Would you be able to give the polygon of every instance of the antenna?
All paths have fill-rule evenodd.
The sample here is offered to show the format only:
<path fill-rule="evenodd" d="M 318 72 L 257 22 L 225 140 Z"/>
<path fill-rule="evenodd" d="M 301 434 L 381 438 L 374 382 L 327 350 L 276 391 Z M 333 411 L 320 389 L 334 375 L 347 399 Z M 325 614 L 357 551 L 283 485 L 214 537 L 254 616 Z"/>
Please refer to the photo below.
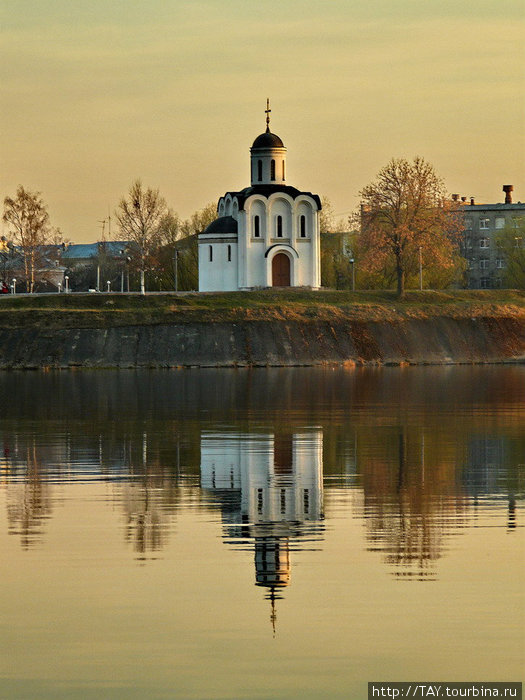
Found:
<path fill-rule="evenodd" d="M 105 229 L 106 219 L 102 220 L 100 220 L 99 223 L 101 224 L 102 232 L 102 241 L 105 241 L 105 235 L 104 237 L 105 231 Z"/>

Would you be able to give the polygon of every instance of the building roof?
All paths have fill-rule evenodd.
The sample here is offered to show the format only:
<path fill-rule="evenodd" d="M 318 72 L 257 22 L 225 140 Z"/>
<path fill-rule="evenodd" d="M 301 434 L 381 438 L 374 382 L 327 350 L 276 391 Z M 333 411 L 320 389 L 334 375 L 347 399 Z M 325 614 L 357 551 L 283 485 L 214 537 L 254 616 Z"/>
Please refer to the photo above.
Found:
<path fill-rule="evenodd" d="M 301 191 L 294 187 L 285 185 L 268 185 L 255 185 L 245 188 L 238 192 L 228 192 L 232 197 L 236 197 L 238 201 L 240 210 L 243 210 L 246 199 L 253 195 L 260 195 L 268 199 L 272 194 L 280 192 L 284 193 L 294 199 L 301 195 L 305 195 L 311 197 L 316 203 L 320 211 L 322 207 L 321 201 L 319 196 L 310 192 Z"/>
<path fill-rule="evenodd" d="M 229 216 L 224 216 L 216 219 L 210 223 L 203 233 L 209 234 L 210 233 L 238 233 L 238 226 L 237 222 L 233 217 Z"/>
<path fill-rule="evenodd" d="M 88 244 L 69 244 L 63 252 L 61 256 L 64 259 L 69 259 L 88 258 L 96 256 L 98 253 L 98 243 L 92 243 Z"/>
<path fill-rule="evenodd" d="M 254 141 L 252 145 L 251 149 L 257 149 L 280 148 L 284 148 L 284 145 L 280 137 L 268 130 L 264 133 L 259 135 Z"/>
<path fill-rule="evenodd" d="M 96 257 L 102 249 L 108 255 L 117 257 L 125 254 L 126 248 L 130 246 L 130 243 L 126 241 L 103 241 L 86 244 L 69 244 L 63 251 L 61 255 L 62 259 L 76 260 L 81 259 L 88 259 L 92 257 Z"/>
<path fill-rule="evenodd" d="M 510 212 L 517 211 L 525 211 L 525 203 L 518 202 L 509 204 L 504 203 L 488 204 L 477 203 L 473 204 L 466 204 L 462 206 L 460 210 L 466 214 L 472 212 L 484 210 L 495 211 L 506 211 Z"/>

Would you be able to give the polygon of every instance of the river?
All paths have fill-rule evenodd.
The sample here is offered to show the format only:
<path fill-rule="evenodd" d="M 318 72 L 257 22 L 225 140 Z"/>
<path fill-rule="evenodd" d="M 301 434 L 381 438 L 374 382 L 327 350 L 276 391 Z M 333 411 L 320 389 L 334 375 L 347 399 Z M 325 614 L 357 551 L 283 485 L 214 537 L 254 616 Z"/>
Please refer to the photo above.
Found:
<path fill-rule="evenodd" d="M 366 698 L 367 681 L 521 681 L 525 652 L 523 498 L 525 490 L 525 366 L 469 366 L 457 367 L 316 368 L 236 370 L 12 372 L 1 374 L 0 549 L 2 553 L 0 697 L 12 699 L 268 699 Z"/>

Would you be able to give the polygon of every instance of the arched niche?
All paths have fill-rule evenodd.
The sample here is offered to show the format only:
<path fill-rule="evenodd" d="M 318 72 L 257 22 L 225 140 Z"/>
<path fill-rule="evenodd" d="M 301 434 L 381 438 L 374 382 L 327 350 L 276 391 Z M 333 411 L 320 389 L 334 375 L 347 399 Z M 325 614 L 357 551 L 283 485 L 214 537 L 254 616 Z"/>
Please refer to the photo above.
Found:
<path fill-rule="evenodd" d="M 275 198 L 271 198 L 269 205 L 269 223 L 272 239 L 276 239 L 277 237 L 279 217 L 281 217 L 282 225 L 282 236 L 279 237 L 285 239 L 290 239 L 292 234 L 292 204 L 290 200 L 281 196 L 276 196 Z"/>

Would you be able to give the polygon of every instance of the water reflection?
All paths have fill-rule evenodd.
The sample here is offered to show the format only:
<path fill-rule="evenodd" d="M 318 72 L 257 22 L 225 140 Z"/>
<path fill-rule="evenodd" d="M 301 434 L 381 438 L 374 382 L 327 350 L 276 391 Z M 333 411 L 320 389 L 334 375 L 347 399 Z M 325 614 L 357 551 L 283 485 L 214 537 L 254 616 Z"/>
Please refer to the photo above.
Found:
<path fill-rule="evenodd" d="M 291 550 L 302 550 L 321 540 L 323 531 L 322 432 L 317 428 L 306 432 L 267 434 L 246 434 L 204 433 L 201 439 L 201 487 L 211 493 L 220 505 L 226 542 L 236 548 L 252 548 L 254 552 L 255 572 L 255 584 L 268 590 L 267 597 L 271 603 L 271 620 L 275 633 L 276 611 L 275 602 L 280 597 L 278 591 L 289 585 L 291 580 Z"/>
<path fill-rule="evenodd" d="M 274 595 L 291 582 L 291 551 L 312 546 L 323 534 L 323 513 L 335 516 L 341 494 L 352 492 L 349 513 L 364 520 L 367 550 L 378 553 L 397 579 L 434 580 L 439 574 L 438 562 L 465 527 L 479 527 L 480 513 L 494 518 L 494 523 L 512 533 L 518 525 L 517 506 L 524 492 L 525 434 L 525 373 L 522 367 L 501 368 L 449 368 L 376 371 L 276 370 L 250 372 L 216 371 L 161 373 L 6 374 L 0 378 L 0 398 L 9 409 L 0 417 L 0 487 L 5 491 L 8 528 L 26 549 L 42 542 L 46 525 L 60 503 L 63 484 L 108 484 L 102 497 L 109 506 L 120 508 L 123 537 L 139 561 L 158 558 L 172 536 L 177 512 L 190 506 L 221 511 L 225 538 L 234 548 L 250 547 L 255 557 L 255 582 Z"/>
<path fill-rule="evenodd" d="M 52 510 L 52 498 L 50 486 L 42 476 L 42 462 L 45 458 L 35 438 L 19 445 L 18 434 L 11 440 L 4 438 L 3 455 L 0 465 L 2 480 L 10 480 L 10 486 L 7 492 L 7 518 L 9 534 L 19 536 L 21 545 L 25 550 L 40 540 L 44 522 L 50 517 Z M 23 478 L 17 478 L 21 474 Z"/>
<path fill-rule="evenodd" d="M 383 440 L 373 448 L 369 447 L 362 469 L 364 504 L 364 514 L 370 551 L 380 551 L 386 562 L 392 565 L 394 576 L 419 580 L 434 579 L 436 575 L 435 562 L 441 557 L 445 547 L 444 542 L 447 535 L 460 532 L 467 522 L 469 515 L 468 501 L 458 481 L 457 465 L 454 459 L 448 459 L 437 449 L 433 439 L 420 430 L 411 430 L 402 427 L 383 432 Z"/>

